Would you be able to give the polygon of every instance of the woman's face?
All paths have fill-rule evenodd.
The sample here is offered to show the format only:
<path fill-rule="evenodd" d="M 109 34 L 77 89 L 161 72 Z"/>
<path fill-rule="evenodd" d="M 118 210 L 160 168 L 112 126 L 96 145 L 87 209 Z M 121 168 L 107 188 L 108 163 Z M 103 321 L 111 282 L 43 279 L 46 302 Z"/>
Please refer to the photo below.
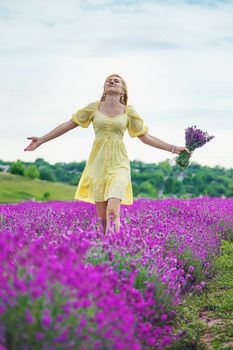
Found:
<path fill-rule="evenodd" d="M 107 93 L 114 94 L 119 94 L 119 95 L 123 92 L 123 88 L 121 79 L 119 77 L 115 76 L 111 76 L 107 78 L 104 85 L 104 91 L 107 95 Z"/>

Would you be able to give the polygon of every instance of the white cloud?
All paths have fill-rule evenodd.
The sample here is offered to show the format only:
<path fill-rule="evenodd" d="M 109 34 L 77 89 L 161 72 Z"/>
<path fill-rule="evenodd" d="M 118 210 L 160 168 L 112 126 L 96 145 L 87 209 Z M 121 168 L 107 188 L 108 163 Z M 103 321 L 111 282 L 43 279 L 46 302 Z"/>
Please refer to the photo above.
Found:
<path fill-rule="evenodd" d="M 112 10 L 111 1 L 89 1 L 87 5 L 104 6 L 97 11 L 87 12 L 87 7 L 80 6 L 80 2 L 54 0 L 46 3 L 37 1 L 14 1 L 10 3 L 6 1 L 0 26 L 0 83 L 1 135 L 0 141 L 1 159 L 12 160 L 19 158 L 26 161 L 42 157 L 51 162 L 81 160 L 87 159 L 90 151 L 94 136 L 93 130 L 77 128 L 55 140 L 50 141 L 34 152 L 22 152 L 27 143 L 26 136 L 42 135 L 69 118 L 79 108 L 101 96 L 104 79 L 110 73 L 115 72 L 121 74 L 128 84 L 130 101 L 145 119 L 153 135 L 171 143 L 183 144 L 184 127 L 195 124 L 215 135 L 216 139 L 194 155 L 192 159 L 203 164 L 233 167 L 233 161 L 230 149 L 233 105 L 232 96 L 233 26 L 232 22 L 233 4 L 224 4 L 213 7 L 193 5 L 189 5 L 185 2 L 171 2 L 167 4 L 159 2 L 131 2 L 131 7 L 134 11 L 122 11 L 127 6 L 121 3 L 121 12 Z M 126 143 L 130 159 L 138 158 L 148 162 L 154 162 L 171 157 L 169 153 L 146 146 L 137 139 L 132 139 L 126 134 Z M 136 7 L 140 7 L 141 12 L 135 12 Z"/>

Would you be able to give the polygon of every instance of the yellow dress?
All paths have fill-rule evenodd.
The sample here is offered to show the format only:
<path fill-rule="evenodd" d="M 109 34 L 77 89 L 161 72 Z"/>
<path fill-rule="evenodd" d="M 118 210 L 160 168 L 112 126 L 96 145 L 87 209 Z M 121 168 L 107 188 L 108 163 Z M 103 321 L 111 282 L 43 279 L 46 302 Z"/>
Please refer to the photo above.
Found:
<path fill-rule="evenodd" d="M 86 202 L 93 203 L 107 200 L 113 197 L 121 199 L 121 204 L 130 205 L 133 203 L 133 195 L 130 171 L 130 164 L 125 146 L 123 140 L 125 130 L 128 129 L 129 135 L 132 137 L 140 136 L 146 133 L 148 129 L 143 120 L 137 113 L 132 106 L 128 105 L 125 109 L 125 113 L 111 117 L 104 114 L 98 110 L 100 102 L 96 101 L 77 111 L 72 117 L 72 121 L 83 128 L 87 128 L 92 121 L 95 134 L 95 138 L 92 147 L 92 149 L 78 184 L 74 199 Z"/>

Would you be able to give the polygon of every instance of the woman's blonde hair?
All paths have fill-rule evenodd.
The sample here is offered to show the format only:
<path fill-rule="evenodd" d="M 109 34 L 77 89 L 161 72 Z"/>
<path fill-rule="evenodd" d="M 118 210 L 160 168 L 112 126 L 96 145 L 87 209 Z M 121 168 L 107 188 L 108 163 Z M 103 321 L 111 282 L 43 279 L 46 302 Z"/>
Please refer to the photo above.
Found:
<path fill-rule="evenodd" d="M 105 81 L 104 86 L 106 82 L 110 77 L 115 76 L 121 79 L 122 83 L 123 91 L 123 96 L 121 96 L 120 101 L 120 103 L 125 104 L 123 105 L 127 106 L 128 96 L 128 91 L 126 83 L 122 77 L 120 75 L 116 74 L 112 74 L 108 76 Z M 104 91 L 103 92 L 101 99 L 101 102 L 104 102 L 106 97 L 106 95 Z"/>

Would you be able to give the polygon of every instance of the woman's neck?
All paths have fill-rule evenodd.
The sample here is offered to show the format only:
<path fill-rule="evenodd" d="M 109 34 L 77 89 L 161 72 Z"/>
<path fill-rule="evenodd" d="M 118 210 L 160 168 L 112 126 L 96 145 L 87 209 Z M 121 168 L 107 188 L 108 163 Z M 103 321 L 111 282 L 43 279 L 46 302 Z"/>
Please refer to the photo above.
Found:
<path fill-rule="evenodd" d="M 119 103 L 120 98 L 119 95 L 108 95 L 107 93 L 104 103 L 109 106 L 112 107 L 119 105 L 120 101 Z"/>

